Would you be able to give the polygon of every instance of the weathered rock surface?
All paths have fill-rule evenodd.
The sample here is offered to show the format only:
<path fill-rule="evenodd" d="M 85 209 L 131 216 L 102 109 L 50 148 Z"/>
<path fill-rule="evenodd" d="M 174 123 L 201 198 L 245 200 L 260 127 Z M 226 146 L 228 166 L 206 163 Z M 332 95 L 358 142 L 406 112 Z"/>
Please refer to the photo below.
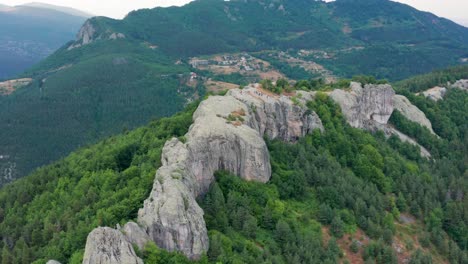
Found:
<path fill-rule="evenodd" d="M 99 39 L 107 39 L 112 40 L 121 39 L 127 37 L 123 33 L 119 33 L 108 31 L 100 33 L 93 24 L 92 19 L 88 19 L 81 28 L 77 35 L 75 43 L 74 43 L 68 47 L 68 50 L 72 50 L 72 49 L 87 45 Z"/>
<path fill-rule="evenodd" d="M 422 92 L 422 93 L 423 96 L 436 102 L 443 99 L 447 91 L 447 88 L 443 87 L 439 87 L 437 86 Z M 421 93 L 416 94 L 418 95 L 422 94 Z"/>
<path fill-rule="evenodd" d="M 180 251 L 190 258 L 195 259 L 208 250 L 208 238 L 202 210 L 196 202 L 195 198 L 207 192 L 210 185 L 214 180 L 214 172 L 218 170 L 226 170 L 247 180 L 266 182 L 271 178 L 271 170 L 268 149 L 263 139 L 263 135 L 292 142 L 316 128 L 324 129 L 317 115 L 303 106 L 295 105 L 289 97 L 267 94 L 253 86 L 242 90 L 232 90 L 225 96 L 213 96 L 202 102 L 193 117 L 194 122 L 185 137 L 188 142 L 184 143 L 175 138 L 166 143 L 162 156 L 162 166 L 157 172 L 152 192 L 139 213 L 138 221 L 146 230 L 150 237 L 158 246 L 171 251 Z"/>
<path fill-rule="evenodd" d="M 420 124 L 422 126 L 428 128 L 431 133 L 435 135 L 434 131 L 433 131 L 431 122 L 430 121 L 422 111 L 411 103 L 407 98 L 401 95 L 395 95 L 394 100 L 394 104 L 395 110 L 397 110 L 409 120 L 416 123 Z"/>
<path fill-rule="evenodd" d="M 460 89 L 466 91 L 468 91 L 468 79 L 463 79 L 456 81 L 452 86 L 452 87 Z"/>
<path fill-rule="evenodd" d="M 61 264 L 61 263 L 55 260 L 50 260 L 45 264 Z"/>
<path fill-rule="evenodd" d="M 342 111 L 350 125 L 357 128 L 366 128 L 366 123 L 370 120 L 382 124 L 386 124 L 391 116 L 394 108 L 393 97 L 395 96 L 395 92 L 390 85 L 365 85 L 365 87 L 358 83 L 352 82 L 350 87 L 351 91 L 347 91 L 336 89 L 329 95 L 333 100 L 340 104 Z"/>
<path fill-rule="evenodd" d="M 107 227 L 101 227 L 93 230 L 88 236 L 83 260 L 83 264 L 143 264 L 142 260 L 136 256 L 135 252 L 131 244 L 120 231 Z"/>
<path fill-rule="evenodd" d="M 124 225 L 124 227 L 119 230 L 123 233 L 127 240 L 129 242 L 133 245 L 137 245 L 140 250 L 143 250 L 146 244 L 150 241 L 151 241 L 148 235 L 139 225 L 134 222 L 128 222 L 128 223 Z"/>
<path fill-rule="evenodd" d="M 348 123 L 353 127 L 365 129 L 371 131 L 375 131 L 379 130 L 383 131 L 386 136 L 396 135 L 403 141 L 420 147 L 422 156 L 426 157 L 430 157 L 430 153 L 425 148 L 421 146 L 414 140 L 392 127 L 388 125 L 388 121 L 395 109 L 399 110 L 405 117 L 412 121 L 427 127 L 433 133 L 431 124 L 422 111 L 410 103 L 407 98 L 399 95 L 395 95 L 395 93 L 390 85 L 367 85 L 364 87 L 357 83 L 351 83 L 350 91 L 339 90 L 335 90 L 329 95 L 333 100 L 339 104 Z"/>
<path fill-rule="evenodd" d="M 293 142 L 316 129 L 324 130 L 319 116 L 305 107 L 306 101 L 314 98 L 314 93 L 300 92 L 294 101 L 289 97 L 276 95 L 262 90 L 257 85 L 248 87 L 242 90 L 232 90 L 225 96 L 212 96 L 201 103 L 193 116 L 194 122 L 185 136 L 186 142 L 174 138 L 165 143 L 162 153 L 162 166 L 157 170 L 152 192 L 138 213 L 138 224 L 131 222 L 126 224 L 120 231 L 109 228 L 97 228 L 88 237 L 84 263 L 141 263 L 140 259 L 136 257 L 131 244 L 143 248 L 148 241 L 153 241 L 160 247 L 170 251 L 178 251 L 193 259 L 199 258 L 209 247 L 208 235 L 203 215 L 203 211 L 197 203 L 196 198 L 206 193 L 214 179 L 214 173 L 218 170 L 226 170 L 247 180 L 266 182 L 271 178 L 271 168 L 268 149 L 263 139 L 265 135 L 273 139 L 277 138 L 289 142 Z"/>

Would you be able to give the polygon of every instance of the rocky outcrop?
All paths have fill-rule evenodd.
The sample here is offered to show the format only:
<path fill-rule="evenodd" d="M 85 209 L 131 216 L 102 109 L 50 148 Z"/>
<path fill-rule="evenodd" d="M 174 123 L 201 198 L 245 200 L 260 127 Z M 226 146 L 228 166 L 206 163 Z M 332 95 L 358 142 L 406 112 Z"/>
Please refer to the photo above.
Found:
<path fill-rule="evenodd" d="M 422 156 L 426 157 L 430 157 L 430 153 L 423 147 L 419 145 L 416 141 L 405 135 L 388 124 L 388 121 L 395 109 L 401 112 L 409 120 L 416 122 L 426 127 L 434 134 L 430 121 L 426 117 L 423 112 L 409 102 L 407 98 L 400 95 L 395 95 L 395 93 L 390 85 L 367 85 L 364 87 L 358 83 L 351 83 L 350 91 L 340 90 L 335 90 L 330 93 L 330 97 L 339 104 L 348 123 L 355 128 L 360 128 L 375 132 L 378 130 L 383 131 L 387 137 L 394 135 L 398 136 L 401 140 L 420 147 Z"/>
<path fill-rule="evenodd" d="M 124 225 L 125 226 L 119 230 L 123 233 L 127 240 L 129 242 L 133 245 L 135 245 L 141 250 L 143 250 L 145 246 L 150 240 L 149 236 L 147 234 L 139 225 L 134 222 L 128 222 L 128 223 Z"/>
<path fill-rule="evenodd" d="M 61 264 L 61 263 L 55 260 L 50 260 L 45 264 Z"/>
<path fill-rule="evenodd" d="M 93 230 L 88 236 L 83 260 L 83 264 L 143 264 L 143 261 L 138 257 L 137 257 L 132 245 L 120 231 L 107 227 L 101 227 Z"/>
<path fill-rule="evenodd" d="M 436 102 L 443 99 L 447 91 L 447 88 L 443 87 L 439 87 L 437 86 L 420 93 L 415 94 L 417 95 L 421 95 L 421 94 L 425 97 Z"/>
<path fill-rule="evenodd" d="M 34 80 L 30 78 L 22 78 L 20 79 L 9 80 L 1 82 L 0 83 L 0 96 L 4 95 L 8 95 L 12 93 L 16 90 L 28 85 Z"/>
<path fill-rule="evenodd" d="M 348 91 L 337 89 L 330 93 L 330 97 L 340 105 L 343 113 L 351 126 L 357 128 L 366 128 L 369 121 L 381 124 L 387 124 L 387 123 L 393 112 L 394 106 L 393 100 L 395 93 L 390 85 L 365 85 L 365 87 L 358 83 L 352 82 L 350 87 L 350 91 Z"/>
<path fill-rule="evenodd" d="M 193 123 L 188 132 L 182 139 L 173 138 L 166 143 L 161 154 L 162 166 L 157 170 L 152 190 L 138 214 L 138 223 L 128 223 L 121 229 L 122 233 L 116 230 L 98 228 L 88 237 L 86 255 L 88 260 L 110 259 L 109 254 L 103 254 L 124 248 L 126 243 L 134 244 L 141 249 L 150 240 L 155 242 L 159 247 L 171 251 L 178 251 L 193 259 L 199 258 L 209 247 L 208 235 L 203 215 L 203 211 L 197 203 L 196 198 L 206 193 L 214 180 L 214 173 L 218 170 L 226 170 L 246 180 L 266 182 L 271 178 L 271 168 L 268 149 L 263 137 L 277 138 L 292 143 L 316 129 L 324 130 L 321 121 L 317 115 L 305 107 L 306 101 L 313 98 L 313 93 L 300 92 L 294 97 L 275 95 L 263 90 L 256 84 L 242 90 L 238 89 L 231 90 L 226 96 L 212 96 L 201 103 L 193 116 Z M 128 251 L 125 255 L 132 259 L 132 251 Z M 92 248 L 108 248 L 98 250 Z"/>
<path fill-rule="evenodd" d="M 90 44 L 96 40 L 101 39 L 107 39 L 111 40 L 122 39 L 126 37 L 123 33 L 119 33 L 113 32 L 109 30 L 101 32 L 94 26 L 93 21 L 95 19 L 88 19 L 81 28 L 77 35 L 76 40 L 73 44 L 68 47 L 68 50 L 70 50 L 84 46 Z"/>
<path fill-rule="evenodd" d="M 410 121 L 420 124 L 422 126 L 427 128 L 431 133 L 435 135 L 434 131 L 433 131 L 431 122 L 430 121 L 422 111 L 411 103 L 407 98 L 401 95 L 395 95 L 394 100 L 394 106 L 395 110 L 397 110 Z"/>
<path fill-rule="evenodd" d="M 324 129 L 317 115 L 303 106 L 295 105 L 289 97 L 268 94 L 257 87 L 252 86 L 241 90 L 232 90 L 225 96 L 213 96 L 202 102 L 193 117 L 194 122 L 186 136 L 186 144 L 175 138 L 167 142 L 163 150 L 162 161 L 163 165 L 157 172 L 152 192 L 139 213 L 138 222 L 145 227 L 150 237 L 158 246 L 173 251 L 180 251 L 190 258 L 197 258 L 208 249 L 208 238 L 202 210 L 195 201 L 197 197 L 207 192 L 210 185 L 214 180 L 214 172 L 218 170 L 226 170 L 247 180 L 266 182 L 272 177 L 268 150 L 263 139 L 263 135 L 292 142 L 316 128 Z"/>
<path fill-rule="evenodd" d="M 468 79 L 463 79 L 456 81 L 453 85 L 452 83 L 452 87 L 460 89 L 466 91 L 468 91 Z"/>

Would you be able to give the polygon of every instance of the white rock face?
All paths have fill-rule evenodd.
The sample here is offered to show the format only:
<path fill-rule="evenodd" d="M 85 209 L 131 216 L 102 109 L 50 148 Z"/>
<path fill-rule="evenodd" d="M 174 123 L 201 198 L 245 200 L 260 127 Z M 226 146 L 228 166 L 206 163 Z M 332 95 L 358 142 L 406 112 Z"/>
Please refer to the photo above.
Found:
<path fill-rule="evenodd" d="M 81 28 L 76 37 L 76 39 L 75 43 L 69 46 L 67 50 L 70 50 L 84 46 L 90 44 L 96 40 L 101 39 L 106 39 L 113 40 L 122 39 L 126 37 L 123 33 L 120 33 L 112 32 L 109 30 L 104 33 L 99 33 L 93 25 L 92 20 L 88 19 Z"/>
<path fill-rule="evenodd" d="M 55 260 L 50 260 L 45 264 L 61 264 L 61 263 Z"/>
<path fill-rule="evenodd" d="M 93 230 L 88 236 L 84 255 L 83 264 L 143 264 L 142 260 L 136 256 L 133 246 L 128 241 L 120 231 L 107 227 L 101 227 Z"/>
<path fill-rule="evenodd" d="M 242 90 L 232 90 L 225 96 L 213 96 L 202 102 L 193 117 L 194 122 L 186 136 L 187 143 L 182 143 L 177 138 L 167 142 L 163 150 L 162 159 L 162 166 L 157 172 L 152 192 L 139 213 L 138 221 L 157 245 L 170 251 L 180 251 L 190 258 L 196 259 L 209 249 L 208 237 L 202 210 L 194 200 L 208 191 L 210 185 L 214 180 L 214 172 L 218 170 L 226 170 L 247 180 L 266 182 L 271 178 L 271 169 L 268 150 L 263 138 L 264 135 L 292 142 L 316 129 L 324 129 L 317 115 L 302 106 L 296 105 L 286 96 L 267 95 L 255 87 L 249 87 Z"/>
<path fill-rule="evenodd" d="M 456 81 L 452 86 L 452 87 L 460 89 L 466 91 L 468 91 L 468 79 L 463 79 Z"/>
<path fill-rule="evenodd" d="M 351 91 L 347 91 L 336 89 L 329 95 L 333 100 L 340 104 L 342 111 L 350 125 L 357 128 L 365 128 L 367 122 L 370 121 L 376 122 L 380 124 L 386 124 L 391 116 L 394 108 L 393 97 L 395 96 L 395 92 L 390 85 L 367 85 L 364 87 L 359 83 L 352 82 L 350 87 Z"/>
<path fill-rule="evenodd" d="M 406 97 L 399 95 L 395 95 L 395 93 L 390 85 L 367 85 L 363 88 L 359 83 L 351 83 L 350 91 L 339 90 L 335 90 L 329 95 L 333 100 L 339 104 L 346 119 L 349 124 L 354 127 L 374 131 L 381 130 L 388 138 L 392 135 L 396 135 L 403 141 L 420 147 L 422 156 L 427 157 L 431 156 L 429 152 L 423 147 L 419 145 L 416 141 L 405 135 L 388 124 L 388 120 L 395 109 L 399 110 L 405 117 L 412 121 L 427 127 L 433 133 L 431 124 L 422 111 L 410 103 Z"/>
<path fill-rule="evenodd" d="M 423 96 L 436 102 L 443 99 L 447 91 L 447 88 L 443 87 L 439 87 L 437 86 L 422 92 L 422 94 Z M 416 94 L 419 95 L 420 93 Z"/>
<path fill-rule="evenodd" d="M 411 103 L 407 98 L 401 95 L 395 95 L 394 100 L 394 105 L 396 110 L 397 110 L 409 120 L 416 123 L 420 124 L 422 126 L 428 128 L 431 133 L 435 135 L 434 131 L 433 131 L 431 122 L 427 118 L 425 114 L 418 108 Z"/>

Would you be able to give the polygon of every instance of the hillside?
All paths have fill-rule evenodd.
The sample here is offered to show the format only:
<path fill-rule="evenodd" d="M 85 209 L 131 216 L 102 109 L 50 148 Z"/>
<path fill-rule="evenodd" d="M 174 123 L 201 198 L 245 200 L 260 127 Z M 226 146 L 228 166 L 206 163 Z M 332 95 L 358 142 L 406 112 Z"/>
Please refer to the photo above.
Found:
<path fill-rule="evenodd" d="M 0 31 L 0 80 L 17 75 L 54 52 L 56 50 L 69 41 L 73 39 L 84 21 L 91 16 L 74 9 L 64 9 L 49 5 L 37 4 L 22 5 L 13 7 L 5 6 L 0 6 L 0 22 L 1 26 Z"/>
<path fill-rule="evenodd" d="M 44 263 L 51 258 L 68 263 L 88 263 L 84 246 L 94 238 L 90 232 L 99 226 L 127 226 L 127 221 L 146 219 L 153 208 L 168 210 L 164 205 L 151 207 L 161 201 L 178 212 L 161 216 L 184 233 L 182 228 L 194 218 L 179 222 L 179 217 L 194 215 L 192 194 L 173 195 L 182 181 L 190 187 L 199 184 L 207 192 L 198 199 L 210 244 L 208 252 L 192 262 L 180 254 L 169 253 L 152 243 L 140 249 L 137 243 L 127 251 L 149 263 L 467 263 L 466 212 L 467 208 L 466 151 L 465 135 L 468 93 L 458 88 L 449 89 L 443 100 L 435 103 L 407 92 L 407 97 L 427 114 L 438 137 L 399 113 L 369 102 L 360 111 L 371 111 L 370 120 L 390 117 L 389 125 L 409 135 L 431 152 L 431 159 L 421 157 L 419 148 L 401 141 L 396 136 L 387 137 L 381 132 L 372 133 L 354 126 L 338 95 L 349 93 L 350 88 L 331 91 L 329 86 L 300 82 L 306 91 L 292 92 L 290 86 L 256 86 L 233 90 L 225 96 L 212 96 L 172 117 L 159 120 L 139 129 L 109 138 L 93 146 L 80 149 L 67 157 L 0 189 L 0 238 L 2 249 L 2 263 Z M 238 170 L 239 178 L 226 171 L 215 172 L 216 177 L 202 172 L 198 183 L 191 182 L 186 170 L 191 162 L 195 163 L 194 171 L 216 164 L 228 170 Z M 393 89 L 387 85 L 371 85 L 364 88 L 387 103 L 386 94 Z M 114 245 L 104 236 L 103 247 L 115 246 L 116 251 L 104 247 L 103 252 L 121 252 L 118 244 Z M 257 178 L 245 181 L 245 177 L 257 177 L 266 173 L 272 175 L 267 184 Z M 249 126 L 265 132 L 265 146 L 259 133 L 251 135 Z M 262 170 L 266 162 L 257 163 L 266 157 L 272 171 Z M 172 199 L 180 200 L 181 207 L 172 205 Z M 288 92 L 282 98 L 277 93 L 283 89 Z M 308 91 L 311 86 L 324 92 Z M 137 234 L 138 227 L 125 235 Z M 454 131 L 453 138 L 443 131 Z M 106 229 L 117 234 L 119 229 Z M 230 111 L 241 107 L 246 110 Z M 258 164 L 252 167 L 243 163 Z"/>
<path fill-rule="evenodd" d="M 449 21 L 395 2 L 380 0 L 367 0 L 361 1 L 343 0 L 327 3 L 319 1 L 293 0 L 269 1 L 238 1 L 200 0 L 181 7 L 147 9 L 131 12 L 123 21 L 100 17 L 92 18 L 81 28 L 75 41 L 69 43 L 19 77 L 35 80 L 28 85 L 7 96 L 0 96 L 0 121 L 8 125 L 0 131 L 1 155 L 9 157 L 0 162 L 12 172 L 0 178 L 0 184 L 25 175 L 33 169 L 62 157 L 75 149 L 121 131 L 142 125 L 154 118 L 170 115 L 182 109 L 187 102 L 204 95 L 205 90 L 214 91 L 267 79 L 287 78 L 294 80 L 321 77 L 329 81 L 358 74 L 370 74 L 380 78 L 396 80 L 446 66 L 459 64 L 467 57 L 468 29 Z"/>

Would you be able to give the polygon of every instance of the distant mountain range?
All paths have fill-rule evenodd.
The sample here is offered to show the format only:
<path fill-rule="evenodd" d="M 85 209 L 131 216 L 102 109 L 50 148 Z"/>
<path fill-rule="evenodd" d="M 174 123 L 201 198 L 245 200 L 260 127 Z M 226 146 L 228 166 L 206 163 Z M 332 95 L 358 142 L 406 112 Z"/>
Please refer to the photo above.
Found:
<path fill-rule="evenodd" d="M 26 69 L 52 53 L 58 48 L 74 38 L 80 27 L 86 19 L 93 16 L 84 12 L 70 8 L 62 7 L 39 3 L 32 3 L 13 7 L 0 4 L 0 79 L 8 78 L 20 73 Z"/>

